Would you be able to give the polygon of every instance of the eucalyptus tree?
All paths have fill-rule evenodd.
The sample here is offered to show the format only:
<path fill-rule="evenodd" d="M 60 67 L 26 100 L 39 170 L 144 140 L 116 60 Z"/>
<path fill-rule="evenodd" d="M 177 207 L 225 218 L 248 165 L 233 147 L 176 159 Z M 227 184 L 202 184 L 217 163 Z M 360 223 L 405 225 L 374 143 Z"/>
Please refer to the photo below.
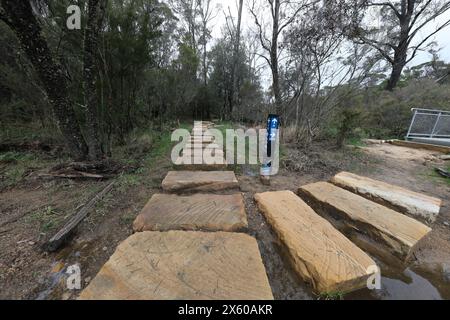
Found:
<path fill-rule="evenodd" d="M 362 11 L 366 17 L 363 24 L 358 28 L 354 29 L 352 35 L 359 43 L 371 45 L 391 67 L 391 73 L 388 81 L 386 85 L 386 90 L 392 91 L 397 85 L 401 77 L 402 72 L 406 65 L 414 59 L 420 51 L 425 50 L 431 43 L 432 37 L 445 28 L 450 25 L 450 19 L 446 18 L 439 22 L 438 19 L 450 10 L 450 1 L 446 0 L 396 0 L 392 1 L 378 0 L 364 0 L 360 4 Z M 374 25 L 374 21 L 379 21 L 378 25 Z M 371 18 L 375 15 L 375 19 Z"/>
<path fill-rule="evenodd" d="M 74 110 L 74 104 L 68 93 L 68 86 L 65 72 L 62 67 L 56 60 L 45 38 L 42 33 L 42 28 L 34 12 L 35 10 L 29 1 L 17 1 L 1 0 L 0 5 L 0 20 L 7 24 L 15 33 L 20 43 L 23 50 L 30 61 L 44 87 L 47 96 L 53 108 L 53 112 L 57 121 L 58 126 L 65 140 L 70 153 L 75 159 L 81 160 L 86 158 L 88 154 L 88 148 L 85 140 L 82 134 L 81 129 Z"/>
<path fill-rule="evenodd" d="M 256 33 L 260 41 L 264 53 L 259 56 L 264 59 L 270 67 L 272 76 L 272 89 L 275 101 L 275 108 L 277 113 L 282 114 L 283 101 L 280 83 L 279 64 L 281 39 L 283 31 L 289 27 L 293 23 L 300 12 L 306 9 L 315 3 L 320 2 L 320 0 L 299 0 L 295 1 L 285 0 L 251 0 L 249 7 L 250 14 L 252 15 L 256 28 Z"/>

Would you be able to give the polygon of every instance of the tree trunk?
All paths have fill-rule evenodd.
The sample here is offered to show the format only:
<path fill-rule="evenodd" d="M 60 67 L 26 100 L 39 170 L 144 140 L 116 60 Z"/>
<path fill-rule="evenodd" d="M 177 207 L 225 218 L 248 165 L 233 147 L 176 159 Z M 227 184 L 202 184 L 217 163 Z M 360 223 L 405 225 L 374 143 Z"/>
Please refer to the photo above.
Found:
<path fill-rule="evenodd" d="M 410 25 L 412 17 L 414 12 L 416 1 L 410 0 L 402 0 L 400 12 L 401 14 L 399 18 L 400 25 L 400 29 L 398 45 L 395 47 L 395 51 L 392 66 L 392 71 L 388 82 L 385 89 L 392 92 L 397 85 L 401 78 L 402 72 L 406 65 L 408 56 L 409 36 L 411 29 Z"/>
<path fill-rule="evenodd" d="M 240 0 L 239 3 L 238 14 L 238 18 L 236 30 L 236 36 L 234 45 L 233 62 L 232 79 L 233 83 L 232 90 L 232 100 L 230 106 L 230 117 L 232 117 L 233 107 L 238 104 L 239 96 L 239 81 L 238 72 L 239 54 L 240 44 L 241 26 L 243 6 L 243 0 Z"/>
<path fill-rule="evenodd" d="M 273 83 L 272 87 L 274 95 L 275 101 L 276 113 L 280 115 L 282 114 L 282 103 L 280 87 L 279 81 L 278 60 L 278 40 L 279 24 L 280 4 L 280 0 L 275 0 L 273 15 L 272 44 L 271 42 L 270 58 Z"/>
<path fill-rule="evenodd" d="M 391 74 L 385 89 L 392 92 L 397 85 L 401 78 L 402 72 L 406 64 L 406 52 L 405 55 L 402 57 L 395 58 L 393 63 L 392 68 Z"/>
<path fill-rule="evenodd" d="M 53 112 L 57 120 L 57 124 L 62 133 L 71 155 L 77 160 L 83 160 L 87 155 L 88 150 L 80 129 L 72 104 L 68 96 L 68 91 L 66 79 L 61 66 L 54 61 L 50 50 L 45 39 L 41 33 L 41 28 L 32 12 L 32 8 L 29 1 L 13 1 L 1 0 L 1 5 L 4 11 L 5 16 L 2 18 L 9 27 L 15 32 L 24 51 L 36 71 L 39 78 L 42 82 L 50 102 L 52 106 Z"/>
<path fill-rule="evenodd" d="M 104 155 L 101 145 L 98 111 L 97 78 L 98 71 L 97 64 L 97 58 L 99 36 L 103 21 L 106 0 L 89 0 L 88 5 L 88 17 L 84 41 L 84 89 L 86 108 L 86 130 L 87 136 L 86 136 L 89 152 L 89 159 L 93 161 L 101 160 Z"/>

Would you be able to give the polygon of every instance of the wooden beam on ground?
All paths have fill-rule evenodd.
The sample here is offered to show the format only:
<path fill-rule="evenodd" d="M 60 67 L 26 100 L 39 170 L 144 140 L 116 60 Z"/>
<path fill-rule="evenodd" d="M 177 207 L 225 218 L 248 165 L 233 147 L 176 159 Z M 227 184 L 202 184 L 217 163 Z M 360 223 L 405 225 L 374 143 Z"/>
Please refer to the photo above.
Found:
<path fill-rule="evenodd" d="M 51 252 L 55 251 L 67 240 L 76 228 L 81 221 L 85 218 L 93 207 L 109 192 L 110 192 L 115 182 L 113 181 L 108 185 L 99 193 L 92 198 L 86 205 L 65 224 L 63 228 L 58 231 L 48 242 L 44 245 L 45 249 Z"/>

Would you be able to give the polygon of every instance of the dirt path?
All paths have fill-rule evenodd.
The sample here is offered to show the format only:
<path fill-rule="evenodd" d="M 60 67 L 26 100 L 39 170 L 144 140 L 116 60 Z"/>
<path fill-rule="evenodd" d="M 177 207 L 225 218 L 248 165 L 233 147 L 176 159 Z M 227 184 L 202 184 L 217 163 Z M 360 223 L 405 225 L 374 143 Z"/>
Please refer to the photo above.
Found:
<path fill-rule="evenodd" d="M 248 233 L 256 238 L 275 299 L 316 299 L 310 288 L 294 273 L 282 247 L 263 217 L 256 208 L 253 199 L 254 193 L 275 190 L 295 190 L 301 185 L 329 179 L 341 169 L 441 198 L 444 205 L 429 237 L 419 249 L 416 255 L 417 260 L 405 271 L 386 264 L 382 264 L 383 288 L 381 292 L 360 291 L 346 296 L 345 299 L 393 299 L 397 298 L 450 299 L 450 209 L 450 184 L 432 175 L 432 166 L 442 164 L 430 152 L 387 145 L 379 146 L 370 145 L 362 151 L 344 152 L 320 145 L 315 148 L 305 151 L 286 147 L 288 155 L 293 155 L 290 165 L 273 178 L 269 187 L 260 184 L 256 169 L 242 167 L 237 175 L 244 196 L 249 228 Z M 94 277 L 119 244 L 132 233 L 131 224 L 152 194 L 160 192 L 160 183 L 170 169 L 168 156 L 154 164 L 154 170 L 141 181 L 127 180 L 127 187 L 116 189 L 94 213 L 80 225 L 77 235 L 67 247 L 55 254 L 48 254 L 41 250 L 42 243 L 49 232 L 44 222 L 52 221 L 56 223 L 70 213 L 102 185 L 95 183 L 61 181 L 47 184 L 31 183 L 0 193 L 0 224 L 12 220 L 18 219 L 0 227 L 0 299 L 68 299 L 76 297 L 78 293 L 64 290 L 64 268 L 73 263 L 79 263 L 83 270 L 83 288 Z M 292 163 L 296 163 L 298 167 L 292 167 Z"/>

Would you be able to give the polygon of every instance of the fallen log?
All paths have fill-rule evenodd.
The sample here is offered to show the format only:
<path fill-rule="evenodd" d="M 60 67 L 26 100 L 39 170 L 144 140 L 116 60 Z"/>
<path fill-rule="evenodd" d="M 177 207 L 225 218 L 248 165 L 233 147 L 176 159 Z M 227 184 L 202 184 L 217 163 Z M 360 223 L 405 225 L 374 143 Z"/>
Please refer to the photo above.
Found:
<path fill-rule="evenodd" d="M 8 142 L 0 143 L 0 152 L 21 151 L 33 151 L 31 150 L 49 152 L 54 148 L 59 146 L 53 146 L 43 142 L 37 141 L 33 141 L 35 142 Z"/>
<path fill-rule="evenodd" d="M 114 175 L 106 175 L 92 174 L 84 172 L 73 172 L 69 174 L 59 174 L 45 173 L 39 174 L 39 177 L 50 178 L 75 179 L 98 179 L 96 180 L 108 179 L 114 177 Z"/>
<path fill-rule="evenodd" d="M 44 246 L 45 250 L 52 252 L 56 251 L 70 236 L 76 228 L 81 221 L 86 217 L 91 209 L 111 190 L 115 182 L 113 181 L 94 197 L 66 223 L 63 228 L 58 231 Z"/>
<path fill-rule="evenodd" d="M 450 172 L 440 168 L 435 168 L 435 171 L 440 175 L 445 178 L 450 178 Z"/>

